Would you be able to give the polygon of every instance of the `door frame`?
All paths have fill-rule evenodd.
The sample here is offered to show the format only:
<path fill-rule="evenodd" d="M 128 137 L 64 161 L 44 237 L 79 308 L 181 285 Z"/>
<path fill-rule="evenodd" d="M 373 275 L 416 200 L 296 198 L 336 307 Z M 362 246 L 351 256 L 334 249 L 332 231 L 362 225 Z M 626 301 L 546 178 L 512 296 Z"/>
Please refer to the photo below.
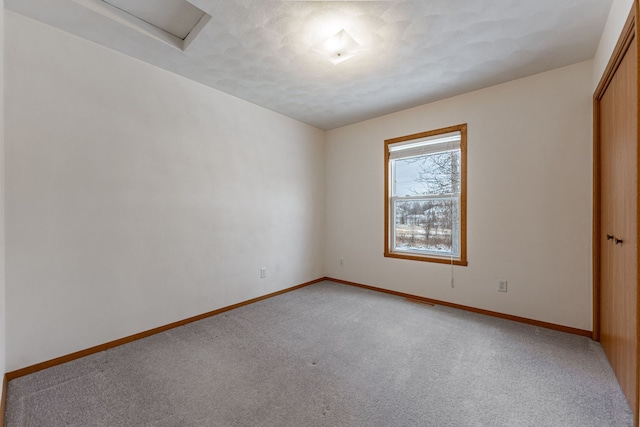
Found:
<path fill-rule="evenodd" d="M 600 107 L 600 102 L 630 46 L 634 38 L 639 42 L 638 37 L 637 18 L 640 12 L 640 0 L 635 0 L 617 43 L 593 96 L 593 225 L 592 248 L 593 312 L 593 328 L 592 339 L 600 341 L 601 306 L 600 308 L 601 286 L 600 282 L 601 240 L 600 212 L 601 208 L 601 172 L 600 163 L 601 147 L 600 122 L 601 118 Z M 636 383 L 636 402 L 629 402 L 634 414 L 634 426 L 639 427 L 640 373 L 640 313 L 636 313 L 636 331 L 638 335 L 636 341 L 636 365 L 635 369 Z M 640 312 L 640 292 L 636 293 L 636 310 Z M 640 106 L 640 84 L 638 84 L 638 93 L 636 93 L 636 99 Z M 635 219 L 636 221 L 640 218 L 640 204 Z M 640 227 L 638 227 L 637 239 L 640 243 Z M 638 55 L 638 67 L 640 70 L 640 54 Z M 637 49 L 640 53 L 640 43 L 636 43 Z M 640 125 L 640 107 L 639 110 L 638 122 Z M 637 192 L 640 193 L 640 181 Z M 637 287 L 640 291 L 640 282 Z M 640 194 L 636 194 L 637 199 Z"/>

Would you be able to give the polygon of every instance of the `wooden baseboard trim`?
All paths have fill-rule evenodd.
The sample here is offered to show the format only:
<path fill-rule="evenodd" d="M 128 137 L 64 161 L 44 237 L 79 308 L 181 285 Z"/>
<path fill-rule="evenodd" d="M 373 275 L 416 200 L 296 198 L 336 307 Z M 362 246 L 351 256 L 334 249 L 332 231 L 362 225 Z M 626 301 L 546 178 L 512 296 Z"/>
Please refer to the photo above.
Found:
<path fill-rule="evenodd" d="M 406 297 L 408 298 L 404 298 L 409 302 L 413 302 L 412 303 L 425 305 L 433 307 L 435 304 L 430 302 L 417 299 L 410 298 Z"/>
<path fill-rule="evenodd" d="M 347 285 L 353 286 L 402 297 L 414 301 L 418 301 L 426 304 L 446 306 L 467 311 L 490 316 L 518 322 L 540 327 L 592 338 L 592 331 L 584 330 L 565 326 L 511 315 L 462 305 L 433 299 L 409 294 L 352 282 L 327 277 L 326 280 Z"/>
<path fill-rule="evenodd" d="M 144 338 L 200 320 L 225 312 L 293 291 L 325 280 L 325 278 L 321 278 L 279 291 L 232 305 L 155 328 L 79 351 L 63 356 L 13 371 L 9 372 L 5 374 L 5 382 L 36 372 L 55 366 L 119 346 Z M 4 404 L 4 388 L 3 391 L 3 399 L 2 403 Z M 4 425 L 0 422 L 0 426 Z"/>
<path fill-rule="evenodd" d="M 0 404 L 0 427 L 3 419 L 7 382 L 14 379 L 36 372 L 119 346 L 200 320 L 228 311 L 305 287 L 325 280 L 398 296 L 416 302 L 432 305 L 441 305 L 472 312 L 486 315 L 577 335 L 591 337 L 593 332 L 579 329 L 496 312 L 433 299 L 395 291 L 328 277 L 324 277 L 259 297 L 215 310 L 132 335 L 92 347 L 50 360 L 9 372 L 4 375 L 2 393 Z"/>
<path fill-rule="evenodd" d="M 2 393 L 0 399 L 0 426 L 4 426 L 4 419 L 6 403 L 7 387 L 8 379 L 6 373 L 3 377 L 2 388 Z"/>

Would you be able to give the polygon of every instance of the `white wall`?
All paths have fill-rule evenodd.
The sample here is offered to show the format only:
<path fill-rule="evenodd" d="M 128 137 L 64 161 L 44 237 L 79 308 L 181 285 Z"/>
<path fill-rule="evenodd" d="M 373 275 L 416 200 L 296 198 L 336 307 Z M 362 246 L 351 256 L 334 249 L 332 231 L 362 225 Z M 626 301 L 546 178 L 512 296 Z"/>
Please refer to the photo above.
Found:
<path fill-rule="evenodd" d="M 7 370 L 14 370 L 65 354 L 322 277 L 324 257 L 324 132 L 31 20 L 6 11 L 7 41 L 6 94 L 7 214 Z M 268 279 L 259 279 L 259 267 L 268 268 Z"/>
<path fill-rule="evenodd" d="M 5 218 L 4 220 L 5 205 L 4 201 L 5 197 L 4 181 L 5 171 L 4 152 L 5 148 L 4 129 L 4 50 L 4 0 L 0 0 L 0 379 L 5 375 L 6 367 L 5 328 L 6 321 L 5 288 Z"/>
<path fill-rule="evenodd" d="M 578 64 L 466 94 L 328 132 L 326 151 L 327 225 L 325 270 L 330 277 L 587 330 L 591 329 L 592 285 L 590 275 L 591 209 L 591 110 L 592 60 Z M 383 257 L 384 235 L 383 157 L 384 139 L 430 130 L 468 122 L 468 267 L 454 267 L 455 287 L 450 286 L 451 266 Z M 508 279 L 508 293 L 497 293 L 496 279 Z M 345 266 L 339 267 L 339 258 L 344 258 Z"/>
<path fill-rule="evenodd" d="M 610 58 L 626 21 L 633 6 L 635 0 L 614 0 L 612 5 L 604 31 L 594 58 L 594 78 L 593 89 L 595 90 Z"/>
<path fill-rule="evenodd" d="M 591 329 L 590 225 L 591 199 L 591 95 L 634 0 L 615 0 L 595 60 L 523 79 L 328 132 L 324 154 L 320 131 L 7 11 L 7 219 L 7 368 L 11 370 L 300 283 L 323 275 L 584 329 Z M 464 122 L 469 123 L 469 267 L 455 267 L 455 288 L 449 287 L 450 266 L 383 258 L 383 139 Z M 509 279 L 509 293 L 500 294 L 495 291 L 496 278 Z M 258 268 L 267 266 L 270 277 L 258 280 Z M 0 309 L 5 284 L 0 276 Z M 0 368 L 4 367 L 4 344 L 0 353 Z M 5 333 L 0 313 L 0 343 Z"/>

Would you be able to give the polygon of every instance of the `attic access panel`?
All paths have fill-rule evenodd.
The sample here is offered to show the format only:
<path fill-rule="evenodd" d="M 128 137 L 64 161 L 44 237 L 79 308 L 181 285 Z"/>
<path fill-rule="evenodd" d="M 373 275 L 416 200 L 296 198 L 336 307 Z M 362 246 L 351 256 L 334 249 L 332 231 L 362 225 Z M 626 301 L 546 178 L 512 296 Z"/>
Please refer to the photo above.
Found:
<path fill-rule="evenodd" d="M 102 0 L 105 2 L 176 37 L 182 40 L 184 40 L 204 16 L 205 12 L 196 7 L 184 0 Z"/>

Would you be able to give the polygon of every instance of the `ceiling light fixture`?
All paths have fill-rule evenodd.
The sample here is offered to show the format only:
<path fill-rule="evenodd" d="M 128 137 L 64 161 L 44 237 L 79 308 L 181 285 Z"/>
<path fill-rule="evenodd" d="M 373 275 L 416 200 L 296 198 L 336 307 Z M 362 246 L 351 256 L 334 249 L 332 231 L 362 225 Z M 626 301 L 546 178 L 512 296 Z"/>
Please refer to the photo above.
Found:
<path fill-rule="evenodd" d="M 336 65 L 347 60 L 364 51 L 364 48 L 357 42 L 343 29 L 328 39 L 315 46 L 312 50 L 317 53 L 328 57 L 331 62 Z"/>

